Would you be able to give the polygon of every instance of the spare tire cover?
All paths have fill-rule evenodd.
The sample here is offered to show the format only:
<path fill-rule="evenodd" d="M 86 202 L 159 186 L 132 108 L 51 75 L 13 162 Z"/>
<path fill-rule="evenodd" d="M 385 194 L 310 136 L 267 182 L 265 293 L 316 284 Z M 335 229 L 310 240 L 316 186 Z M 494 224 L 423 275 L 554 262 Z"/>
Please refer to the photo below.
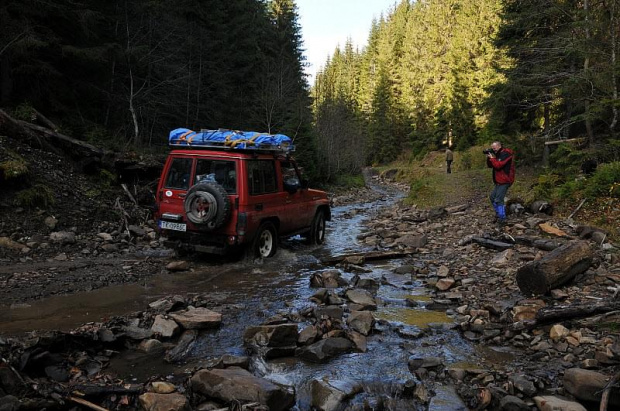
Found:
<path fill-rule="evenodd" d="M 198 224 L 208 229 L 215 229 L 221 227 L 230 217 L 231 204 L 226 191 L 222 186 L 214 182 L 202 182 L 195 185 L 190 188 L 184 201 L 184 209 L 188 220 L 195 224 Z"/>

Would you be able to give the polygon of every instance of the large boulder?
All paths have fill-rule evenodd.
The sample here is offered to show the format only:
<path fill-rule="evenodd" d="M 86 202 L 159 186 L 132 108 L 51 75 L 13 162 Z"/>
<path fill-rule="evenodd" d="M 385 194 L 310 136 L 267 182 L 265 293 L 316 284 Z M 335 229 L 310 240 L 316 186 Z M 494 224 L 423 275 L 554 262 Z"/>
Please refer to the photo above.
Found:
<path fill-rule="evenodd" d="M 248 327 L 244 333 L 243 339 L 246 344 L 262 347 L 286 347 L 296 345 L 298 338 L 298 328 L 297 324 L 280 324 L 276 325 L 268 325 Z"/>
<path fill-rule="evenodd" d="M 161 335 L 161 337 L 168 338 L 172 337 L 179 332 L 180 328 L 176 321 L 168 319 L 161 315 L 157 315 L 154 320 L 151 329 L 153 333 Z"/>
<path fill-rule="evenodd" d="M 557 397 L 553 396 L 538 396 L 533 398 L 537 406 L 540 411 L 586 411 L 586 408 L 577 402 L 571 401 Z"/>
<path fill-rule="evenodd" d="M 190 380 L 192 389 L 196 392 L 226 402 L 238 401 L 243 402 L 256 402 L 266 405 L 272 411 L 289 410 L 295 403 L 295 396 L 287 387 L 276 384 L 266 379 L 257 377 L 240 367 L 231 367 L 226 369 L 200 370 Z"/>
<path fill-rule="evenodd" d="M 572 368 L 565 371 L 564 378 L 564 387 L 569 393 L 579 400 L 600 402 L 602 394 L 608 382 L 608 376 L 594 371 L 578 368 Z M 611 390 L 610 404 L 616 406 L 620 406 L 620 393 L 617 388 Z"/>
<path fill-rule="evenodd" d="M 359 385 L 342 381 L 332 381 L 315 379 L 311 383 L 312 408 L 321 411 L 335 411 L 342 409 L 344 401 L 358 393 L 363 389 Z"/>
<path fill-rule="evenodd" d="M 350 340 L 340 337 L 336 337 L 334 338 L 329 338 L 321 340 L 308 346 L 299 348 L 295 351 L 295 355 L 298 357 L 311 362 L 322 363 L 329 361 L 332 358 L 338 355 L 352 351 L 353 344 Z"/>
<path fill-rule="evenodd" d="M 351 302 L 360 306 L 364 310 L 376 310 L 377 304 L 374 298 L 371 293 L 365 290 L 361 289 L 348 289 L 345 294 L 346 298 L 350 300 Z"/>
<path fill-rule="evenodd" d="M 371 312 L 367 311 L 352 311 L 347 319 L 347 323 L 350 328 L 366 336 L 369 335 L 373 328 L 375 320 Z"/>
<path fill-rule="evenodd" d="M 215 312 L 203 307 L 198 308 L 194 308 L 180 313 L 170 313 L 170 316 L 185 329 L 201 329 L 216 328 L 222 323 L 222 314 Z"/>

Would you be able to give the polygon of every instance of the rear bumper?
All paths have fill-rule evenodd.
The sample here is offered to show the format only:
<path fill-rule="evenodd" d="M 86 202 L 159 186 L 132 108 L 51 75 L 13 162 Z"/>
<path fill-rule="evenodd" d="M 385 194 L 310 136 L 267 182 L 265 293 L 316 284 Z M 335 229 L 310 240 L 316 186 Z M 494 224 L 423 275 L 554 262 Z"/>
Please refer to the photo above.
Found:
<path fill-rule="evenodd" d="M 218 255 L 226 255 L 230 251 L 230 247 L 225 244 L 221 246 L 215 245 L 209 245 L 193 244 L 180 241 L 168 240 L 164 242 L 164 246 L 170 248 L 177 249 L 181 249 L 185 251 L 195 252 L 199 252 Z"/>

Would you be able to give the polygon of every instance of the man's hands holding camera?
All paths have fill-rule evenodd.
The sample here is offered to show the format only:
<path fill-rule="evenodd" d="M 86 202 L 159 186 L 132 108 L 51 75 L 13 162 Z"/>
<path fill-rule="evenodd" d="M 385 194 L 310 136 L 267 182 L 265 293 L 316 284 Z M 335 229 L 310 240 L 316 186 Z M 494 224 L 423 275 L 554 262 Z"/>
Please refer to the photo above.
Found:
<path fill-rule="evenodd" d="M 495 153 L 493 149 L 492 148 L 488 148 L 488 149 L 483 150 L 483 153 L 489 158 L 495 158 Z"/>

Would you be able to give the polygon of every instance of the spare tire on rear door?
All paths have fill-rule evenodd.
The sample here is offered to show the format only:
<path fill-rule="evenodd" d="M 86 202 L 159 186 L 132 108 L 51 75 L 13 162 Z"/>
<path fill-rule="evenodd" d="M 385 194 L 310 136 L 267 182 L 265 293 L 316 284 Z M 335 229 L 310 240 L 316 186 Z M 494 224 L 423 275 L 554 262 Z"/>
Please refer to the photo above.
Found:
<path fill-rule="evenodd" d="M 226 190 L 220 185 L 214 182 L 202 182 L 195 185 L 190 188 L 184 201 L 184 209 L 187 217 L 192 223 L 200 225 L 211 230 L 219 228 L 226 223 L 230 216 L 231 206 Z"/>

